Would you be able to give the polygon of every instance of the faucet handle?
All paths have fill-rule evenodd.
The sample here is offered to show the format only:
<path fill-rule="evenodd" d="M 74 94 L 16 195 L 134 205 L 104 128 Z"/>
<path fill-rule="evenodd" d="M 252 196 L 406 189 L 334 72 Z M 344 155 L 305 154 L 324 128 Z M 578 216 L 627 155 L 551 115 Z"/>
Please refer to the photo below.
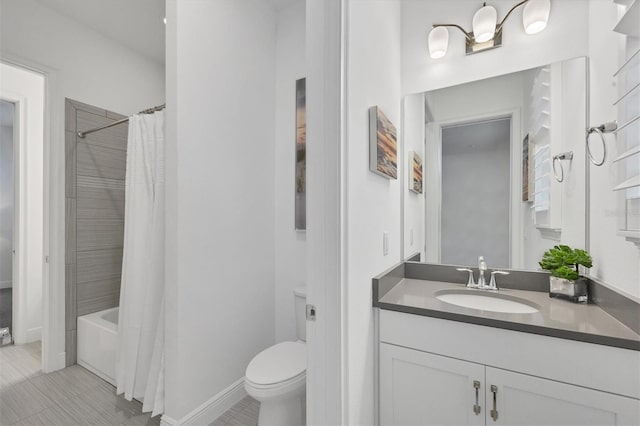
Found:
<path fill-rule="evenodd" d="M 496 274 L 503 275 L 509 275 L 510 273 L 508 272 L 496 270 L 491 272 L 491 277 L 489 285 L 489 289 L 495 290 L 499 290 L 499 289 L 496 282 L 495 276 Z"/>
<path fill-rule="evenodd" d="M 469 288 L 477 288 L 477 284 L 475 282 L 473 274 L 473 270 L 468 268 L 456 268 L 457 271 L 466 272 L 470 273 L 469 274 L 468 279 L 466 286 Z"/>

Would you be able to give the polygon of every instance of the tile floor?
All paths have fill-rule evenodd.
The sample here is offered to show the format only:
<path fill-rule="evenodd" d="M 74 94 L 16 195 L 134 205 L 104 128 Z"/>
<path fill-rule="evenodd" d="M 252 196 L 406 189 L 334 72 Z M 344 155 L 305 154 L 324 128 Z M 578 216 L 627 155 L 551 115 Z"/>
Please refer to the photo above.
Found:
<path fill-rule="evenodd" d="M 81 426 L 96 425 L 159 425 L 161 416 L 151 418 L 149 414 L 141 414 L 141 404 L 136 401 L 130 402 L 115 394 L 115 388 L 111 385 L 78 365 L 48 374 L 41 373 L 41 349 L 40 342 L 30 344 L 0 347 L 0 426 L 11 425 Z M 257 426 L 259 406 L 258 402 L 247 396 L 209 426 Z"/>
<path fill-rule="evenodd" d="M 141 404 L 136 401 L 130 402 L 116 395 L 113 386 L 77 365 L 49 374 L 43 374 L 40 370 L 41 349 L 39 343 L 0 347 L 0 425 L 45 425 L 49 426 L 102 425 L 159 425 L 160 416 L 151 418 L 149 414 L 141 414 Z"/>

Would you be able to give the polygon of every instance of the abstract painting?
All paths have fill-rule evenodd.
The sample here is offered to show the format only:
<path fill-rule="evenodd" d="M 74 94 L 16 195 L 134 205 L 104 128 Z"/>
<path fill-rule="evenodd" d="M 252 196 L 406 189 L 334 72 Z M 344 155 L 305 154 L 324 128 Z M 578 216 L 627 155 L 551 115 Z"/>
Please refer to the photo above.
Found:
<path fill-rule="evenodd" d="M 409 179 L 410 190 L 421 195 L 423 191 L 423 169 L 422 164 L 423 164 L 421 156 L 417 153 L 412 150 L 409 154 L 409 164 L 410 174 Z"/>
<path fill-rule="evenodd" d="M 296 152 L 295 175 L 295 230 L 306 230 L 306 79 L 303 78 L 296 81 L 296 99 L 295 106 L 296 110 L 295 127 L 295 148 Z"/>
<path fill-rule="evenodd" d="M 397 133 L 396 128 L 379 107 L 375 106 L 369 109 L 369 113 L 370 135 L 369 139 L 370 149 L 370 170 L 375 173 L 391 179 L 397 179 Z"/>

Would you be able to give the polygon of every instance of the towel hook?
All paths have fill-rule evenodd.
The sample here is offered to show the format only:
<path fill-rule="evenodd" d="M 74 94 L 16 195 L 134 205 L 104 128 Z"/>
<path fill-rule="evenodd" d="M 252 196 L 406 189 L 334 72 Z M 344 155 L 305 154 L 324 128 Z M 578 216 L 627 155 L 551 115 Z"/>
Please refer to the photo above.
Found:
<path fill-rule="evenodd" d="M 561 160 L 566 160 L 571 161 L 573 158 L 573 151 L 569 151 L 560 154 L 554 155 L 552 163 L 553 173 L 556 180 L 560 183 L 564 181 L 564 169 Z M 558 177 L 556 166 L 556 161 L 559 165 L 560 173 L 560 177 Z"/>
<path fill-rule="evenodd" d="M 614 132 L 617 128 L 617 121 L 608 122 L 596 127 L 589 127 L 586 138 L 586 146 L 588 155 L 591 162 L 596 166 L 601 166 L 605 163 L 607 155 L 607 149 L 604 134 Z M 594 157 L 591 151 L 590 146 L 590 136 L 593 132 L 599 135 L 602 143 L 603 149 L 603 156 L 601 161 L 597 161 Z"/>

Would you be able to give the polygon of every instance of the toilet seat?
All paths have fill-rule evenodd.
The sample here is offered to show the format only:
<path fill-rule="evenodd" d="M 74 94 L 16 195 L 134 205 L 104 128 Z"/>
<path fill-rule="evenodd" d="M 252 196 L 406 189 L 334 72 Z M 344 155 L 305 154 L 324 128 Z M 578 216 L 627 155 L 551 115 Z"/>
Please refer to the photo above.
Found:
<path fill-rule="evenodd" d="M 289 382 L 298 382 L 302 375 L 303 379 L 306 375 L 306 344 L 302 342 L 294 342 L 289 341 L 279 343 L 264 350 L 254 357 L 246 369 L 246 381 L 251 385 L 257 389 L 270 389 L 281 386 L 289 385 Z"/>

